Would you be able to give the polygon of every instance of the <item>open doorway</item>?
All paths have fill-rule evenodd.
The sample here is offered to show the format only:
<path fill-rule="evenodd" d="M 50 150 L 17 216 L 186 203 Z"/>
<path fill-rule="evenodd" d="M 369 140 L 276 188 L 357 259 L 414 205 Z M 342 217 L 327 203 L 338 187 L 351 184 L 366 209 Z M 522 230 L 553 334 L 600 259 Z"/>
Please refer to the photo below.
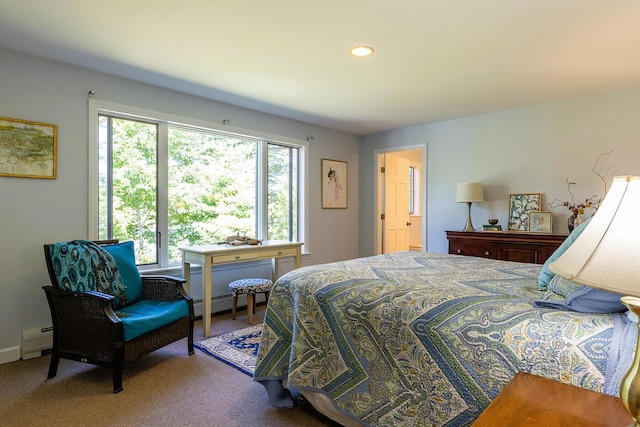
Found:
<path fill-rule="evenodd" d="M 375 168 L 377 180 L 376 191 L 376 254 L 407 250 L 426 251 L 426 145 L 406 147 L 377 151 L 375 157 Z"/>

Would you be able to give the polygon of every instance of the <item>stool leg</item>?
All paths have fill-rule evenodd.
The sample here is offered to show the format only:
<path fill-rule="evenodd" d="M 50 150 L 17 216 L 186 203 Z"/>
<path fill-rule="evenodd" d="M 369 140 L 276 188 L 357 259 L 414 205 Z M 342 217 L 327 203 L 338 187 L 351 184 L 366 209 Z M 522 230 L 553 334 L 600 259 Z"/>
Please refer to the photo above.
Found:
<path fill-rule="evenodd" d="M 233 296 L 232 309 L 232 320 L 235 320 L 236 316 L 237 304 L 237 299 L 238 299 L 237 295 L 235 296 Z"/>
<path fill-rule="evenodd" d="M 247 295 L 247 305 L 248 319 L 248 323 L 251 324 L 252 322 L 253 309 L 255 301 L 255 295 L 254 293 L 250 293 L 248 294 Z"/>
<path fill-rule="evenodd" d="M 270 296 L 270 291 L 266 291 L 265 294 L 265 305 L 268 305 L 268 301 Z"/>

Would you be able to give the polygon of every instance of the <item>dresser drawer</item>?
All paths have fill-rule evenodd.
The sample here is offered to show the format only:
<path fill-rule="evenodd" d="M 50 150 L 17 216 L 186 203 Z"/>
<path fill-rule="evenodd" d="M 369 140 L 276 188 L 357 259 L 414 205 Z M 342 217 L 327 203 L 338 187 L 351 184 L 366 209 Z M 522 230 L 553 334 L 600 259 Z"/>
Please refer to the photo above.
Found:
<path fill-rule="evenodd" d="M 498 259 L 498 245 L 490 243 L 456 240 L 454 239 L 449 241 L 449 253 L 452 254 L 481 257 L 493 259 Z"/>
<path fill-rule="evenodd" d="M 525 245 L 501 245 L 499 249 L 499 259 L 510 261 L 532 263 L 542 264 L 544 262 L 540 262 L 541 256 L 539 248 L 537 248 Z"/>

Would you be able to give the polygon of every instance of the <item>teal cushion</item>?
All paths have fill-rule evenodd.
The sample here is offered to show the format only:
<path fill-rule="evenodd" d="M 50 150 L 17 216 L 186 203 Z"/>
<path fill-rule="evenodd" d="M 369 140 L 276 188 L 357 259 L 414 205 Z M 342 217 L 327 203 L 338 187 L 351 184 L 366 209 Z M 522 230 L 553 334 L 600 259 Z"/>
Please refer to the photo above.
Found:
<path fill-rule="evenodd" d="M 543 291 L 548 289 L 549 283 L 555 274 L 549 269 L 549 265 L 561 256 L 573 243 L 587 226 L 591 219 L 589 218 L 573 230 L 572 232 L 548 259 L 543 265 L 538 278 L 538 289 Z"/>
<path fill-rule="evenodd" d="M 141 276 L 135 262 L 135 253 L 133 240 L 116 244 L 103 246 L 101 247 L 112 256 L 118 268 L 122 281 L 125 286 L 125 291 L 127 304 L 132 304 L 142 299 L 142 281 Z"/>
<path fill-rule="evenodd" d="M 189 308 L 186 300 L 172 301 L 143 300 L 116 311 L 116 314 L 120 319 L 123 325 L 124 340 L 129 341 L 146 333 L 152 331 L 189 315 Z"/>

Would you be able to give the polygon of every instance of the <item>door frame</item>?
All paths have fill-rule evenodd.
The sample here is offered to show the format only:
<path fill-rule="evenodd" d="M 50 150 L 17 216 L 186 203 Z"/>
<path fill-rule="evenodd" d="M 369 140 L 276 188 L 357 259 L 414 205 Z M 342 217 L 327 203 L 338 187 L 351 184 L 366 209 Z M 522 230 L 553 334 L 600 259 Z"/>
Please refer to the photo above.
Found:
<path fill-rule="evenodd" d="M 374 255 L 382 254 L 382 243 L 383 233 L 382 221 L 380 218 L 383 208 L 383 199 L 384 195 L 382 194 L 383 182 L 380 171 L 381 163 L 384 154 L 410 150 L 422 149 L 421 174 L 420 178 L 421 184 L 421 194 L 422 232 L 421 240 L 423 253 L 427 251 L 427 219 L 428 215 L 427 206 L 427 171 L 427 142 L 421 144 L 383 148 L 374 150 L 373 160 L 374 164 L 373 171 L 373 182 L 375 183 L 374 196 L 374 200 L 375 214 L 373 230 L 374 242 Z"/>

